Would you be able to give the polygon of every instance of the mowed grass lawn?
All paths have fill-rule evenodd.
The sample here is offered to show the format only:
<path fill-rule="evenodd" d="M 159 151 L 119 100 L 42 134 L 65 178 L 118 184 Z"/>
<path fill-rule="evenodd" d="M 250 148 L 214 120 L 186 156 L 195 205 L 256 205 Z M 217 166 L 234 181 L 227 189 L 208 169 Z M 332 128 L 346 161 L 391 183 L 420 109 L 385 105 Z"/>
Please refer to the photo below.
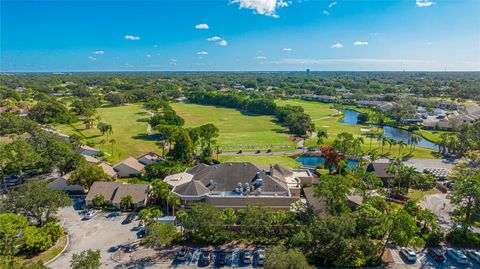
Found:
<path fill-rule="evenodd" d="M 220 155 L 218 159 L 221 163 L 234 162 L 249 162 L 256 163 L 262 165 L 267 166 L 271 164 L 279 164 L 291 168 L 299 168 L 302 164 L 296 161 L 292 157 L 285 155 L 240 155 L 236 156 L 224 155 Z"/>
<path fill-rule="evenodd" d="M 147 124 L 146 120 L 151 116 L 138 104 L 122 106 L 114 107 L 103 107 L 97 109 L 97 115 L 101 117 L 101 122 L 111 124 L 113 129 L 113 135 L 109 135 L 109 140 L 113 138 L 116 142 L 113 148 L 113 155 L 108 158 L 109 162 L 115 164 L 129 156 L 138 157 L 143 154 L 152 151 L 162 153 L 156 145 L 154 139 L 148 137 L 147 132 Z M 76 133 L 84 137 L 84 143 L 90 142 L 94 143 L 96 147 L 102 149 L 101 141 L 106 140 L 106 136 L 102 136 L 100 131 L 96 127 L 96 122 L 94 128 L 86 130 L 85 125 L 81 122 L 72 125 L 62 125 L 57 127 L 63 132 L 70 135 Z M 107 143 L 103 146 L 103 150 L 109 154 L 112 154 L 112 147 L 111 143 Z"/>
<path fill-rule="evenodd" d="M 261 115 L 245 114 L 238 110 L 234 109 L 212 106 L 194 104 L 176 103 L 171 103 L 172 106 L 179 116 L 185 119 L 185 127 L 197 127 L 209 123 L 214 124 L 219 130 L 219 135 L 217 143 L 223 151 L 236 150 L 240 149 L 247 150 L 255 148 L 260 148 L 264 149 L 271 148 L 275 151 L 283 149 L 291 149 L 295 147 L 295 142 L 291 141 L 285 132 L 283 127 L 275 123 L 273 116 L 265 116 Z"/>
<path fill-rule="evenodd" d="M 332 143 L 336 135 L 343 132 L 351 133 L 356 136 L 360 136 L 367 133 L 366 131 L 362 131 L 362 129 L 369 129 L 369 127 L 365 125 L 353 125 L 340 122 L 342 115 L 337 110 L 329 108 L 333 105 L 318 102 L 293 99 L 286 100 L 276 100 L 277 105 L 290 105 L 303 106 L 305 113 L 309 114 L 317 129 L 322 129 L 326 130 L 329 136 L 325 143 L 328 144 Z M 387 143 L 384 147 L 384 153 L 388 153 L 390 157 L 403 156 L 410 152 L 410 146 L 404 147 L 399 155 L 399 146 L 392 146 L 391 150 Z M 416 147 L 412 154 L 412 157 L 421 158 L 435 158 L 434 151 L 426 148 Z M 381 153 L 381 144 L 374 139 L 372 141 L 372 149 L 377 149 L 377 154 Z M 362 147 L 366 152 L 370 150 L 370 139 L 365 137 L 364 145 Z M 306 142 L 306 146 L 316 146 L 317 139 L 311 139 Z M 383 130 L 379 128 L 370 128 L 370 132 L 383 133 Z"/>

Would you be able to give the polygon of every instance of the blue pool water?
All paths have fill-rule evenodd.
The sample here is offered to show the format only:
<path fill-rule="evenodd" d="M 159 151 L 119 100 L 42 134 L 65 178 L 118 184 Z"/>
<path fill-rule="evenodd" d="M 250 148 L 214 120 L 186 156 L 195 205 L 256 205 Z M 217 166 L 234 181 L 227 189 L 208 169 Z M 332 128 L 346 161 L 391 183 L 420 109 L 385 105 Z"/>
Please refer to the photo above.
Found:
<path fill-rule="evenodd" d="M 303 156 L 296 158 L 297 159 L 295 160 L 301 163 L 305 166 L 314 167 L 318 165 L 318 164 L 322 164 L 322 166 L 325 162 L 325 160 L 323 157 L 311 156 Z M 356 167 L 357 163 L 357 162 L 352 160 L 348 160 L 347 170 L 350 170 Z"/>

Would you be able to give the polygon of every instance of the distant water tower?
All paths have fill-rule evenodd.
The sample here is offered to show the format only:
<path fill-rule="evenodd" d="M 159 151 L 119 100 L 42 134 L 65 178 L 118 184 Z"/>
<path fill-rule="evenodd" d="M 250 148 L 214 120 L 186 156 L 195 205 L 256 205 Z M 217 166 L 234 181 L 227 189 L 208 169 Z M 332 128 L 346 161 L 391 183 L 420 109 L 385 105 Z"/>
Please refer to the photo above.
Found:
<path fill-rule="evenodd" d="M 309 75 L 310 73 L 310 69 L 306 69 L 306 74 Z"/>

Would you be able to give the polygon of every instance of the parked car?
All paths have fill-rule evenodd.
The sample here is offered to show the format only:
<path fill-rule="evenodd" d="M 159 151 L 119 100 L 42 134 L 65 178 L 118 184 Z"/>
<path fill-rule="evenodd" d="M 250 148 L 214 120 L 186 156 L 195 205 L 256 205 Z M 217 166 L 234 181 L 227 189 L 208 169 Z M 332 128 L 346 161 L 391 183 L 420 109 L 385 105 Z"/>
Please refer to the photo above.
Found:
<path fill-rule="evenodd" d="M 459 264 L 468 264 L 468 260 L 466 256 L 459 250 L 451 248 L 447 248 L 447 253 L 453 260 Z"/>
<path fill-rule="evenodd" d="M 144 221 L 140 221 L 136 228 L 136 230 L 140 231 L 145 230 L 146 225 Z"/>
<path fill-rule="evenodd" d="M 139 231 L 135 234 L 138 236 L 136 237 L 140 239 L 145 237 L 146 232 L 144 231 L 146 230 L 143 230 Z"/>
<path fill-rule="evenodd" d="M 183 246 L 177 253 L 176 258 L 179 261 L 183 261 L 187 260 L 189 252 L 189 251 L 188 247 Z"/>
<path fill-rule="evenodd" d="M 122 223 L 123 224 L 127 224 L 131 223 L 134 219 L 135 218 L 135 214 L 133 213 L 128 214 L 127 216 Z"/>
<path fill-rule="evenodd" d="M 416 253 L 410 248 L 401 248 L 401 249 L 400 253 L 410 262 L 415 263 L 417 259 Z"/>
<path fill-rule="evenodd" d="M 211 257 L 212 255 L 211 251 L 207 250 L 203 250 L 199 260 L 200 263 L 204 265 L 209 265 L 211 261 Z"/>
<path fill-rule="evenodd" d="M 227 252 L 220 252 L 218 255 L 218 260 L 217 258 L 218 265 L 223 266 L 228 265 L 229 261 L 229 253 Z"/>
<path fill-rule="evenodd" d="M 429 250 L 428 248 L 428 253 L 433 259 L 434 260 L 438 262 L 443 262 L 447 259 L 446 258 L 443 251 L 441 249 L 435 248 L 430 248 Z"/>
<path fill-rule="evenodd" d="M 97 212 L 94 210 L 89 210 L 91 211 L 87 211 L 84 216 L 83 219 L 88 220 L 92 218 L 96 215 Z"/>
<path fill-rule="evenodd" d="M 256 259 L 256 262 L 258 266 L 262 266 L 264 265 L 265 257 L 265 251 L 262 249 L 260 249 L 256 251 L 254 255 L 255 255 Z"/>
<path fill-rule="evenodd" d="M 251 253 L 248 251 L 244 251 L 243 254 L 242 262 L 245 264 L 250 264 L 251 262 Z"/>
<path fill-rule="evenodd" d="M 472 250 L 468 250 L 467 253 L 468 256 L 475 261 L 475 262 L 480 263 L 480 252 L 478 251 Z"/>

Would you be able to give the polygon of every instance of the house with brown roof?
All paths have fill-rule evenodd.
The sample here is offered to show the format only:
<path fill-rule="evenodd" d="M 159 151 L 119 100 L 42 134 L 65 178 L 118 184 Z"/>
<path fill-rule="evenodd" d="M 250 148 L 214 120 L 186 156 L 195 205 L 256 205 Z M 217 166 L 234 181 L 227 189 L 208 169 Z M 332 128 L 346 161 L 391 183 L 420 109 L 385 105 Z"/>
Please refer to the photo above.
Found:
<path fill-rule="evenodd" d="M 381 179 L 385 183 L 394 178 L 395 176 L 392 174 L 387 172 L 388 166 L 391 165 L 387 162 L 374 162 L 376 163 L 371 163 L 367 166 L 366 171 L 374 174 Z"/>
<path fill-rule="evenodd" d="M 203 202 L 211 204 L 220 209 L 229 208 L 238 209 L 245 208 L 250 204 L 263 204 L 270 207 L 275 210 L 289 210 L 291 204 L 299 199 L 302 184 L 313 182 L 312 174 L 307 170 L 292 170 L 277 164 L 266 167 L 256 164 L 247 162 L 243 163 L 237 162 L 212 165 L 200 164 L 190 168 L 183 172 L 175 175 L 168 176 L 165 182 L 173 187 L 172 192 L 180 198 L 181 203 L 180 208 L 188 210 L 192 208 L 196 203 Z"/>
<path fill-rule="evenodd" d="M 148 200 L 148 193 L 150 186 L 146 184 L 131 184 L 119 182 L 104 182 L 98 181 L 93 183 L 85 199 L 86 207 L 93 207 L 93 200 L 96 195 L 101 195 L 109 202 L 107 203 L 114 206 L 117 208 L 121 208 L 121 202 L 122 198 L 127 196 L 131 196 L 133 201 L 133 207 L 136 208 L 146 207 Z"/>
<path fill-rule="evenodd" d="M 159 155 L 153 152 L 149 152 L 145 154 L 136 159 L 144 165 L 147 165 L 160 162 L 166 160 Z"/>
<path fill-rule="evenodd" d="M 112 168 L 116 171 L 116 172 L 119 178 L 132 177 L 134 177 L 143 174 L 145 165 L 141 163 L 136 159 L 132 157 L 128 157 L 128 158 L 117 164 Z"/>
<path fill-rule="evenodd" d="M 112 166 L 111 166 L 106 163 L 103 162 L 99 164 L 99 167 L 108 175 L 114 179 L 116 179 L 118 177 L 117 173 Z"/>
<path fill-rule="evenodd" d="M 101 153 L 100 149 L 88 146 L 89 145 L 81 145 L 79 149 L 80 154 L 84 155 L 93 156 L 97 155 Z"/>
<path fill-rule="evenodd" d="M 317 215 L 327 215 L 327 209 L 326 202 L 324 198 L 318 196 L 315 192 L 313 187 L 309 187 L 303 189 L 305 197 L 306 203 L 309 207 L 310 206 Z M 347 204 L 353 212 L 363 203 L 363 197 L 356 194 L 352 191 L 347 197 Z"/>

